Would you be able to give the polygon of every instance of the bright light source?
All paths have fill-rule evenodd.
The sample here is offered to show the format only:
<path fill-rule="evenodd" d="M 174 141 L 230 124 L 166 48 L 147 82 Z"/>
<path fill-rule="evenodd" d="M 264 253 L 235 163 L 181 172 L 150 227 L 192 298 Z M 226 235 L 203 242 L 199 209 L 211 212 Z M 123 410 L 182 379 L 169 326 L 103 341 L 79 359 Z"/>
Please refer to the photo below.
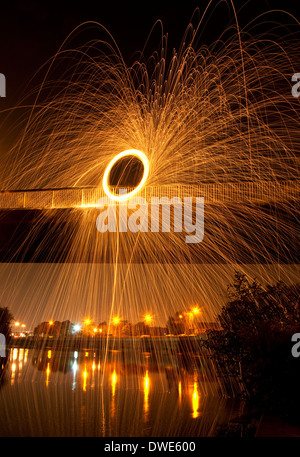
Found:
<path fill-rule="evenodd" d="M 49 321 L 49 325 L 53 325 L 53 321 L 51 321 L 53 320 Z"/>
<path fill-rule="evenodd" d="M 126 200 L 136 194 L 143 186 L 147 178 L 149 171 L 149 164 L 148 160 L 146 156 L 143 152 L 133 149 L 129 149 L 131 150 L 126 150 L 116 155 L 111 161 L 108 165 L 105 171 L 103 178 L 103 187 L 104 191 L 109 198 L 116 201 L 122 201 Z M 144 173 L 142 178 L 140 182 L 137 187 L 129 193 L 119 196 L 111 193 L 108 184 L 110 171 L 115 164 L 117 162 L 124 157 L 128 156 L 133 156 L 138 158 L 143 163 L 144 169 Z"/>
<path fill-rule="evenodd" d="M 75 324 L 73 327 L 73 333 L 75 333 L 81 330 L 81 326 L 79 324 Z"/>

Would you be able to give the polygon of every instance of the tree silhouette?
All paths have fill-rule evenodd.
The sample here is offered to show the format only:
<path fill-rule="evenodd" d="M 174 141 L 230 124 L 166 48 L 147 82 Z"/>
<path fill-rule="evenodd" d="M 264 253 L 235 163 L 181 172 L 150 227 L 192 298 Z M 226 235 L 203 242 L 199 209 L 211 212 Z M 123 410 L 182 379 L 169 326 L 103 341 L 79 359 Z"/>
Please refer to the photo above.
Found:
<path fill-rule="evenodd" d="M 300 284 L 292 285 L 287 285 L 282 282 L 264 288 L 254 279 L 251 283 L 244 274 L 236 271 L 233 283 L 228 289 L 229 301 L 222 308 L 219 318 L 222 327 L 221 331 L 209 331 L 207 343 L 219 364 L 223 376 L 233 376 L 238 380 L 243 395 L 257 404 L 271 410 L 294 411 L 299 407 L 299 398 L 297 382 L 299 378 L 299 361 L 291 356 L 291 336 L 300 331 Z"/>
<path fill-rule="evenodd" d="M 11 323 L 13 319 L 13 316 L 7 307 L 2 308 L 1 306 L 0 311 L 0 333 L 2 333 L 5 337 L 7 342 L 9 340 L 11 332 Z"/>

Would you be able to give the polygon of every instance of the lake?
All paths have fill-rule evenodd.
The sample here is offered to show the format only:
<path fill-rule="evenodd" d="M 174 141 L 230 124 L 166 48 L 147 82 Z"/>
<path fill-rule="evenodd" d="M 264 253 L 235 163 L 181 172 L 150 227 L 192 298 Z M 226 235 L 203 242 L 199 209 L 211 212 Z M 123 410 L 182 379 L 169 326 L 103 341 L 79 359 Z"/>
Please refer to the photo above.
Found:
<path fill-rule="evenodd" d="M 189 363 L 179 354 L 172 352 L 157 357 L 153 352 L 142 352 L 114 350 L 104 351 L 65 351 L 38 349 L 11 348 L 7 363 L 1 379 L 0 392 L 0 436 L 27 437 L 31 436 L 60 437 L 187 437 L 191 436 L 204 437 L 216 436 L 222 426 L 243 413 L 244 403 L 228 397 L 211 361 L 200 357 L 196 363 Z"/>

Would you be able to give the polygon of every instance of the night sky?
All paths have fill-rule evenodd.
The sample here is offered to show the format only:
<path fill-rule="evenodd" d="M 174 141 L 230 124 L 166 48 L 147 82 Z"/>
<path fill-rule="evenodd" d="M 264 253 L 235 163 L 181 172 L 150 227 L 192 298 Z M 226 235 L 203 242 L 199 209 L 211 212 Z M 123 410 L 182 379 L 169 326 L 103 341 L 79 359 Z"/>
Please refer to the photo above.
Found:
<path fill-rule="evenodd" d="M 79 4 L 69 1 L 51 1 L 40 2 L 32 0 L 21 0 L 1 3 L 0 26 L 0 72 L 6 76 L 7 84 L 7 97 L 0 100 L 0 110 L 12 107 L 20 97 L 24 95 L 25 86 L 40 66 L 53 56 L 68 34 L 77 26 L 86 21 L 94 21 L 98 22 L 108 29 L 118 44 L 127 63 L 131 64 L 135 52 L 142 49 L 152 27 L 157 20 L 162 20 L 164 31 L 168 33 L 169 49 L 178 48 L 186 28 L 194 12 L 199 8 L 199 12 L 195 14 L 194 24 L 205 10 L 208 0 L 193 0 L 177 2 L 170 1 L 156 2 L 136 2 L 128 1 L 124 2 L 106 1 L 92 2 L 88 0 Z M 276 9 L 284 9 L 300 19 L 300 7 L 295 0 L 287 0 L 283 2 L 279 0 L 253 0 L 246 2 L 238 0 L 234 2 L 238 15 L 239 23 L 242 28 L 255 17 L 264 12 Z M 234 23 L 234 15 L 224 1 L 221 5 L 210 7 L 209 12 L 206 17 L 200 38 L 200 44 L 211 44 L 227 26 Z M 79 37 L 77 44 L 82 45 L 85 39 L 95 38 L 95 29 Z M 158 27 L 153 35 L 153 43 L 159 43 L 160 33 Z M 278 14 L 273 13 L 267 17 L 274 20 L 279 18 Z M 262 26 L 261 31 L 265 32 L 266 27 Z M 213 2 L 214 6 L 219 2 Z"/>
<path fill-rule="evenodd" d="M 208 0 L 193 0 L 177 2 L 164 1 L 138 2 L 128 1 L 124 2 L 106 1 L 92 2 L 88 0 L 79 4 L 69 1 L 51 1 L 40 2 L 33 0 L 21 0 L 1 3 L 0 26 L 0 72 L 6 76 L 6 98 L 0 98 L 0 147 L 2 158 L 7 161 L 6 155 L 21 130 L 21 121 L 26 113 L 25 109 L 14 111 L 7 119 L 8 111 L 25 97 L 27 105 L 35 101 L 29 94 L 31 89 L 38 87 L 42 79 L 43 72 L 31 83 L 31 79 L 43 64 L 54 55 L 64 40 L 74 28 L 86 21 L 96 21 L 106 27 L 116 41 L 127 63 L 131 64 L 137 51 L 142 50 L 152 27 L 158 19 L 162 21 L 165 33 L 168 33 L 168 49 L 170 54 L 173 48 L 178 49 L 187 26 L 194 14 L 193 24 L 196 24 L 208 4 Z M 264 12 L 283 8 L 300 19 L 300 5 L 294 0 L 287 0 L 283 2 L 279 0 L 252 0 L 248 2 L 238 0 L 234 2 L 238 14 L 239 24 L 243 29 L 251 20 Z M 209 45 L 217 39 L 222 31 L 234 23 L 233 9 L 224 3 L 215 1 L 209 9 L 201 28 L 199 43 Z M 88 40 L 99 36 L 99 29 L 96 34 L 92 27 L 71 41 L 74 46 L 81 46 Z M 159 49 L 161 33 L 157 26 L 151 36 L 151 50 Z M 268 14 L 268 20 L 283 21 L 277 13 Z M 256 32 L 265 32 L 267 27 L 263 25 Z M 107 39 L 107 35 L 103 34 L 100 38 Z"/>
<path fill-rule="evenodd" d="M 162 21 L 165 33 L 168 33 L 168 50 L 170 55 L 173 48 L 178 49 L 180 45 L 185 31 L 192 17 L 192 22 L 195 26 L 209 4 L 209 0 L 131 2 L 100 1 L 96 2 L 87 0 L 79 4 L 69 1 L 50 1 L 20 0 L 9 2 L 2 2 L 0 16 L 0 72 L 6 76 L 6 98 L 0 98 L 0 151 L 2 160 L 8 160 L 7 153 L 19 135 L 26 118 L 26 109 L 20 109 L 12 111 L 16 104 L 26 100 L 27 105 L 34 102 L 34 97 L 29 95 L 31 90 L 38 88 L 45 73 L 41 72 L 32 82 L 33 76 L 57 51 L 62 43 L 74 28 L 86 21 L 94 21 L 103 25 L 113 36 L 121 51 L 126 63 L 132 64 L 138 50 L 142 50 L 153 26 L 158 19 Z M 242 29 L 251 21 L 262 14 L 268 12 L 267 16 L 257 20 L 261 25 L 255 28 L 255 34 L 264 33 L 271 28 L 269 21 L 278 22 L 281 27 L 271 33 L 283 34 L 296 30 L 295 20 L 272 10 L 285 10 L 300 20 L 300 3 L 294 0 L 253 0 L 249 1 L 235 0 L 234 4 L 237 12 L 239 24 Z M 206 14 L 200 30 L 198 45 L 210 45 L 219 38 L 222 32 L 231 25 L 235 24 L 233 10 L 229 2 L 213 1 Z M 72 46 L 79 47 L 91 39 L 100 38 L 107 40 L 108 35 L 92 26 L 72 39 Z M 161 30 L 157 25 L 151 35 L 148 56 L 155 50 L 160 48 Z M 294 23 L 294 27 L 285 29 L 282 25 L 284 16 L 288 24 Z M 62 75 L 57 74 L 58 81 Z"/>

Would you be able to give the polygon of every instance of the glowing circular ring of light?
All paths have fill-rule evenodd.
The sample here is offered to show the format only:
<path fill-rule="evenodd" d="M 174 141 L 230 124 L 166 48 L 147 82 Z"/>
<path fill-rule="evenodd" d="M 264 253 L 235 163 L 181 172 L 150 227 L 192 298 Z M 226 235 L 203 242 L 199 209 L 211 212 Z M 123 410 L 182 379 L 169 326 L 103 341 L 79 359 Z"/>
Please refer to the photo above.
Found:
<path fill-rule="evenodd" d="M 147 158 L 145 154 L 138 150 L 133 149 L 129 149 L 122 152 L 115 156 L 108 165 L 105 171 L 103 178 L 103 187 L 104 191 L 109 198 L 116 201 L 123 201 L 131 197 L 137 193 L 143 186 L 148 176 L 149 170 L 149 163 Z M 130 192 L 120 196 L 114 194 L 110 192 L 108 184 L 108 180 L 109 174 L 111 170 L 115 163 L 121 159 L 127 156 L 133 156 L 138 158 L 142 162 L 144 167 L 144 171 L 143 176 L 137 187 Z"/>

